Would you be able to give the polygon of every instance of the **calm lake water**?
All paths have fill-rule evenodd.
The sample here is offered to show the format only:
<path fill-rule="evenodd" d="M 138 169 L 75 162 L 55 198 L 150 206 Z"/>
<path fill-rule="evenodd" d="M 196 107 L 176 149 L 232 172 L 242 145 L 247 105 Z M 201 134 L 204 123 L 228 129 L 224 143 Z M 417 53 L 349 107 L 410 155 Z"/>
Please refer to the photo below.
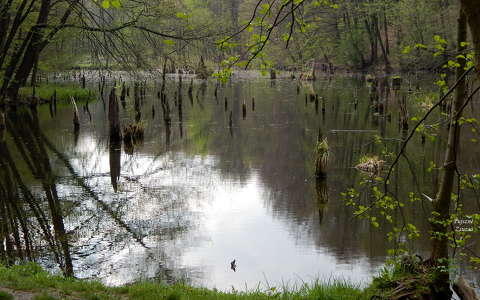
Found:
<path fill-rule="evenodd" d="M 410 118 L 422 112 L 420 96 L 436 90 L 431 80 L 404 82 L 401 90 L 391 90 L 381 85 L 374 93 L 361 77 L 321 78 L 313 84 L 281 79 L 274 82 L 265 79 L 237 78 L 220 87 L 215 98 L 215 82 L 194 81 L 191 98 L 188 91 L 190 80 L 184 79 L 179 103 L 178 80 L 167 80 L 166 93 L 170 105 L 171 127 L 164 122 L 161 102 L 156 95 L 162 83 L 149 81 L 139 116 L 135 113 L 132 81 L 125 82 L 131 88 L 125 106 L 120 105 L 121 126 L 140 120 L 145 129 L 144 141 L 131 147 L 109 141 L 108 105 L 99 100 L 89 103 L 87 112 L 84 102 L 78 103 L 81 126 L 77 137 L 73 131 L 71 104 L 59 102 L 56 114 L 45 104 L 35 113 L 22 110 L 9 118 L 6 141 L 1 150 L 12 158 L 1 163 L 15 165 L 18 172 L 17 187 L 30 191 L 31 201 L 25 201 L 24 208 L 30 231 L 34 259 L 52 270 L 67 264 L 66 252 L 72 257 L 74 275 L 81 278 L 97 278 L 110 285 L 119 285 L 143 279 L 158 279 L 170 282 L 179 281 L 227 290 L 272 286 L 292 285 L 319 279 L 343 278 L 366 285 L 384 264 L 387 249 L 392 247 L 385 237 L 389 224 L 380 221 L 380 228 L 372 228 L 367 221 L 355 218 L 340 193 L 354 186 L 362 193 L 361 200 L 368 205 L 372 200 L 367 187 L 358 183 L 367 176 L 354 168 L 364 154 L 376 154 L 391 163 L 392 157 L 381 156 L 382 151 L 397 152 L 406 133 L 399 126 L 399 105 L 405 96 Z M 445 137 L 426 138 L 424 144 L 419 134 L 413 138 L 404 158 L 392 176 L 391 192 L 403 199 L 411 191 L 424 193 L 433 197 L 438 183 L 438 171 L 428 171 L 431 160 L 440 165 Z M 330 153 L 327 179 L 316 184 L 313 153 L 319 131 L 329 142 Z M 465 173 L 480 172 L 480 148 L 468 141 L 472 136 L 465 134 L 463 142 L 469 146 L 462 149 L 460 166 Z M 405 215 L 423 230 L 428 230 L 429 202 L 421 201 L 413 207 L 405 207 Z M 429 239 L 422 238 L 408 245 L 422 255 L 428 255 Z M 480 210 L 478 198 L 464 194 L 466 209 Z M 459 270 L 478 282 L 479 276 L 462 264 Z M 63 227 L 68 239 L 66 244 L 57 233 Z M 306 94 L 318 94 L 318 104 L 306 98 Z M 237 266 L 235 273 L 229 266 L 234 258 Z M 431 118 L 431 125 L 439 120 L 440 113 Z M 89 85 L 96 90 L 98 83 L 90 81 Z M 244 118 L 242 110 L 244 102 L 247 110 Z M 468 109 L 479 109 L 478 102 Z M 104 90 L 113 86 L 110 80 Z M 480 244 L 471 246 L 478 251 Z"/>

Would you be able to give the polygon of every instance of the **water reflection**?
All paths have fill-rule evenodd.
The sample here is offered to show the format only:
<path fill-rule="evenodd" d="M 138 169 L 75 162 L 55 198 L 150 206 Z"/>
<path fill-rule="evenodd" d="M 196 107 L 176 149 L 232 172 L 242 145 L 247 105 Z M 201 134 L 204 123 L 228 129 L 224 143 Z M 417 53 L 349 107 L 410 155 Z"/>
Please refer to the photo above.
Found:
<path fill-rule="evenodd" d="M 80 112 L 81 130 L 75 144 L 71 124 L 71 113 L 68 105 L 59 102 L 57 115 L 48 107 L 40 107 L 37 112 L 26 111 L 8 116 L 6 137 L 0 144 L 2 225 L 6 245 L 0 254 L 12 260 L 36 259 L 48 267 L 55 265 L 65 273 L 81 277 L 98 278 L 109 284 L 121 284 L 147 278 L 169 281 L 184 281 L 223 289 L 253 287 L 266 280 L 273 285 L 318 277 L 344 276 L 356 281 L 367 281 L 385 259 L 385 249 L 392 247 L 384 237 L 390 225 L 381 223 L 381 229 L 375 231 L 367 222 L 352 217 L 352 209 L 345 206 L 339 195 L 364 176 L 353 168 L 362 155 L 398 150 L 405 133 L 399 125 L 405 116 L 395 113 L 405 108 L 413 112 L 413 103 L 401 99 L 409 96 L 405 90 L 390 91 L 382 80 L 373 87 L 356 78 L 321 80 L 298 87 L 293 82 L 278 80 L 272 87 L 267 80 L 239 80 L 225 86 L 194 81 L 184 85 L 177 81 L 163 81 L 159 92 L 152 87 L 126 82 L 120 98 L 123 109 L 111 102 L 123 127 L 137 118 L 145 127 L 144 142 L 129 149 L 118 139 L 112 139 L 108 118 L 103 101 L 89 104 L 89 111 Z M 432 195 L 438 177 L 424 172 L 430 160 L 440 161 L 443 140 L 415 141 L 394 174 L 391 186 L 392 192 L 402 198 L 412 187 Z M 330 160 L 327 179 L 315 179 L 313 151 L 319 128 L 330 144 Z M 408 218 L 420 221 L 419 228 L 428 230 L 429 205 L 422 203 L 421 209 L 406 210 Z M 422 254 L 428 251 L 429 240 L 423 239 L 410 246 Z M 363 204 L 372 204 L 367 185 L 359 187 Z M 479 157 L 479 149 L 468 148 L 464 157 Z M 162 118 L 140 118 L 154 112 L 160 106 Z M 468 161 L 466 170 L 479 170 L 479 161 Z M 229 264 L 235 258 L 238 269 L 233 273 Z M 35 222 L 26 222 L 26 215 L 35 217 Z M 39 245 L 48 245 L 48 251 L 39 251 Z M 377 134 L 385 143 L 375 143 Z M 129 87 L 135 92 L 129 97 Z"/>
<path fill-rule="evenodd" d="M 47 153 L 43 134 L 40 129 L 36 110 L 29 111 L 21 110 L 20 112 L 11 114 L 7 117 L 7 130 L 12 133 L 13 141 L 16 149 L 15 154 L 19 153 L 24 165 L 19 167 L 11 154 L 10 146 L 4 139 L 0 143 L 3 172 L 2 176 L 3 228 L 6 250 L 4 254 L 9 261 L 13 262 L 11 255 L 16 252 L 21 260 L 27 259 L 33 260 L 33 253 L 39 245 L 33 244 L 32 232 L 41 231 L 43 235 L 43 240 L 48 246 L 51 254 L 65 276 L 73 276 L 73 267 L 68 238 L 65 229 L 63 212 L 58 194 L 57 185 Z M 23 180 L 34 178 L 39 183 L 32 192 Z M 24 211 L 22 205 L 28 204 L 31 211 Z M 35 217 L 33 224 L 28 217 L 32 212 Z M 49 229 L 53 225 L 53 234 Z M 22 254 L 25 250 L 26 257 Z M 49 218 L 45 215 L 49 213 Z"/>

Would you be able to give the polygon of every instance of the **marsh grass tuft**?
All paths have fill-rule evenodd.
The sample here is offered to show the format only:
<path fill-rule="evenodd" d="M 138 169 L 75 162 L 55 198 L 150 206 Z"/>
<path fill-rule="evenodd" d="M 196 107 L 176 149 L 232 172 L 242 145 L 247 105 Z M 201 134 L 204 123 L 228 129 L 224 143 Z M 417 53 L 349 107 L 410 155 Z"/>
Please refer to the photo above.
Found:
<path fill-rule="evenodd" d="M 143 123 L 133 123 L 135 124 L 130 124 L 125 127 L 123 131 L 123 136 L 125 144 L 126 143 L 136 144 L 142 142 L 144 138 L 144 127 Z"/>
<path fill-rule="evenodd" d="M 378 156 L 371 156 L 365 155 L 360 158 L 359 164 L 356 165 L 355 168 L 361 171 L 371 174 L 377 174 L 382 170 L 383 166 L 385 163 L 385 161 L 379 159 Z"/>
<path fill-rule="evenodd" d="M 318 179 L 319 178 L 326 177 L 326 170 L 328 165 L 329 153 L 329 147 L 326 137 L 325 139 L 317 141 L 317 144 L 315 150 L 315 167 L 316 165 L 315 174 Z"/>
<path fill-rule="evenodd" d="M 144 137 L 144 127 L 143 123 L 139 122 L 141 123 L 136 123 L 130 124 L 125 127 L 124 126 L 123 133 L 124 149 L 127 154 L 133 154 L 134 149 L 135 147 L 133 146 L 143 143 Z"/>

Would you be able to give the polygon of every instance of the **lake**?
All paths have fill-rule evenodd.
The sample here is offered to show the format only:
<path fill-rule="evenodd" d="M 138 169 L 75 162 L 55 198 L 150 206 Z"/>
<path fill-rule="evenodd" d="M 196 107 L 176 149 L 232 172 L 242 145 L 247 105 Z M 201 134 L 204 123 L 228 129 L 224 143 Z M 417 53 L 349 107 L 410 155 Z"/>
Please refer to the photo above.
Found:
<path fill-rule="evenodd" d="M 406 79 L 399 90 L 391 89 L 384 78 L 375 90 L 360 76 L 323 77 L 313 83 L 279 79 L 274 81 L 239 75 L 220 87 L 213 81 L 194 81 L 190 92 L 190 78 L 184 78 L 180 88 L 178 78 L 169 77 L 165 86 L 171 121 L 167 125 L 158 92 L 162 81 L 148 78 L 139 109 L 135 110 L 133 78 L 124 82 L 130 90 L 124 105 L 120 105 L 120 119 L 122 126 L 139 121 L 145 129 L 143 141 L 127 145 L 109 140 L 108 92 L 116 81 L 120 96 L 119 76 L 114 74 L 106 82 L 103 101 L 98 97 L 98 77 L 87 77 L 87 86 L 97 91 L 96 101 L 78 102 L 80 131 L 74 134 L 71 103 L 59 101 L 55 109 L 44 104 L 34 112 L 22 109 L 7 118 L 7 134 L 1 148 L 1 166 L 11 168 L 3 174 L 14 188 L 5 188 L 5 195 L 16 194 L 22 202 L 9 210 L 11 227 L 20 227 L 18 241 L 28 232 L 28 249 L 11 249 L 10 258 L 14 260 L 30 257 L 52 271 L 64 269 L 71 263 L 74 275 L 81 278 L 96 278 L 109 285 L 120 285 L 144 279 L 155 279 L 227 290 L 274 286 L 292 286 L 315 280 L 345 279 L 365 286 L 384 264 L 387 250 L 394 247 L 385 237 L 392 225 L 380 218 L 379 228 L 372 227 L 369 221 L 354 217 L 354 209 L 346 205 L 341 193 L 354 186 L 361 193 L 360 199 L 366 206 L 374 202 L 369 189 L 374 183 L 373 179 L 355 168 L 364 155 L 376 155 L 386 161 L 386 171 L 407 134 L 400 124 L 402 106 L 408 108 L 408 120 L 423 113 L 429 104 L 423 97 L 438 92 L 431 77 Z M 400 199 L 407 199 L 409 191 L 434 197 L 439 173 L 431 162 L 442 165 L 446 126 L 437 112 L 427 121 L 432 126 L 423 140 L 420 133 L 413 137 L 404 157 L 392 174 L 389 191 Z M 460 167 L 463 172 L 471 174 L 480 170 L 480 147 L 469 141 L 475 134 L 470 132 L 463 136 Z M 406 205 L 403 214 L 421 230 L 428 231 L 429 201 L 421 198 L 415 205 Z M 329 159 L 326 179 L 316 181 L 314 151 L 319 134 L 329 142 Z M 430 242 L 427 236 L 405 243 L 417 253 L 427 257 Z M 480 210 L 478 197 L 471 193 L 463 195 L 466 210 Z M 461 262 L 458 270 L 479 283 L 480 277 Z M 78 82 L 58 80 L 57 84 L 78 86 Z M 478 101 L 468 109 L 478 111 Z M 236 259 L 236 271 L 231 269 L 231 261 Z M 400 223 L 400 213 L 392 216 Z M 416 122 L 409 121 L 410 131 Z M 471 246 L 478 251 L 480 244 Z"/>

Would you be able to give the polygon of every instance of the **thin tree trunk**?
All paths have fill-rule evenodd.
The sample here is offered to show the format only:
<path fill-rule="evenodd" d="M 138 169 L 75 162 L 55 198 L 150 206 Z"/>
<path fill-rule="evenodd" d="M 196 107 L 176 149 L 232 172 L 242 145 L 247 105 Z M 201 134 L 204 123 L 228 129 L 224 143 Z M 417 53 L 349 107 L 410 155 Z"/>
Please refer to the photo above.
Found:
<path fill-rule="evenodd" d="M 20 87 L 24 85 L 31 70 L 34 64 L 38 59 L 42 45 L 43 35 L 43 29 L 39 27 L 34 27 L 32 30 L 32 35 L 30 41 L 26 50 L 26 54 L 29 54 L 23 56 L 23 59 L 19 67 L 15 73 L 14 80 L 10 84 L 7 90 L 10 97 L 14 100 L 17 98 L 18 90 Z M 50 0 L 42 0 L 42 2 L 36 24 L 39 25 L 47 24 L 51 6 Z"/>
<path fill-rule="evenodd" d="M 461 0 L 462 7 L 465 14 L 466 14 L 471 33 L 473 42 L 475 47 L 477 69 L 480 69 L 480 4 L 478 0 Z"/>
<path fill-rule="evenodd" d="M 451 113 L 451 118 L 444 164 L 442 170 L 440 185 L 436 199 L 433 204 L 434 219 L 431 223 L 433 233 L 432 244 L 431 262 L 435 265 L 446 267 L 437 275 L 435 283 L 438 295 L 435 295 L 435 299 L 450 299 L 451 293 L 449 283 L 448 260 L 448 240 L 446 236 L 448 232 L 450 214 L 451 198 L 457 165 L 456 160 L 459 149 L 460 126 L 456 121 L 462 114 L 457 114 L 464 101 L 466 94 L 466 84 L 464 79 L 457 87 L 455 98 Z M 459 53 L 465 50 L 465 46 L 461 46 L 467 39 L 467 17 L 461 9 L 458 21 L 457 46 Z M 459 66 L 456 71 L 457 79 L 463 74 L 466 63 L 464 59 L 457 59 Z"/>

